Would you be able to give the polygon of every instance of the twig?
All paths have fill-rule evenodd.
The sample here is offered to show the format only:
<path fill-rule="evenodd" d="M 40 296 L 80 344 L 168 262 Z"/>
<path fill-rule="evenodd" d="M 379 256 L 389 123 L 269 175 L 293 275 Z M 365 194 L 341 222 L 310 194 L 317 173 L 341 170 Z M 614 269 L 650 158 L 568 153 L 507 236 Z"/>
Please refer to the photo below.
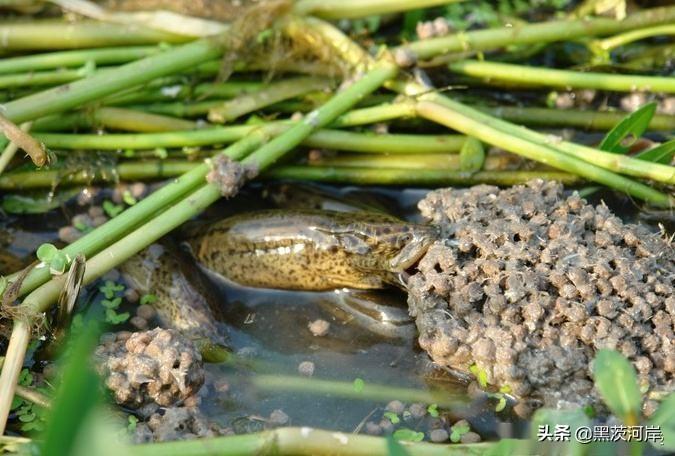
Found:
<path fill-rule="evenodd" d="M 30 157 L 32 161 L 36 166 L 40 167 L 46 164 L 48 160 L 47 154 L 42 144 L 36 140 L 24 130 L 16 125 L 5 117 L 0 114 L 0 130 L 8 140 L 15 144 L 19 148 L 25 151 Z"/>
<path fill-rule="evenodd" d="M 15 155 L 19 148 L 15 142 L 10 142 L 5 148 L 0 156 L 0 175 L 2 174 Z M 32 123 L 31 122 L 28 122 L 21 124 L 20 129 L 24 132 L 30 131 Z"/>

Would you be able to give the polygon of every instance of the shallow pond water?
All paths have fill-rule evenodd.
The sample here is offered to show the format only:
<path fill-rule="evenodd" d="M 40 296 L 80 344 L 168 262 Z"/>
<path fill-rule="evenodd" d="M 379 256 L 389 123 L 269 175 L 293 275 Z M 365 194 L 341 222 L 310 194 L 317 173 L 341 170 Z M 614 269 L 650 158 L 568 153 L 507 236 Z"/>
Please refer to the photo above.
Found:
<path fill-rule="evenodd" d="M 525 426 L 508 413 L 495 413 L 495 401 L 482 397 L 469 397 L 469 384 L 432 364 L 427 355 L 417 345 L 412 323 L 406 336 L 394 338 L 374 334 L 356 319 L 345 318 L 334 311 L 336 299 L 344 299 L 346 291 L 324 292 L 294 292 L 246 288 L 226 283 L 213 284 L 225 310 L 225 323 L 231 337 L 233 351 L 256 367 L 207 364 L 209 388 L 202 402 L 202 411 L 211 419 L 241 432 L 260 430 L 273 410 L 280 409 L 289 416 L 291 425 L 317 427 L 348 432 L 362 428 L 367 420 L 379 421 L 387 402 L 398 399 L 411 403 L 396 395 L 374 398 L 358 392 L 353 385 L 362 381 L 364 385 L 406 388 L 420 392 L 435 392 L 434 401 L 458 403 L 450 407 L 440 407 L 449 423 L 465 418 L 484 439 L 524 436 Z M 57 242 L 57 230 L 75 214 L 87 210 L 72 203 L 42 216 L 4 217 L 2 229 L 6 231 L 0 247 L 20 259 L 28 259 L 36 247 L 45 242 Z M 420 221 L 415 205 L 428 191 L 423 189 L 372 189 L 351 187 L 344 189 L 326 187 L 332 191 L 367 199 L 375 199 L 390 211 L 410 221 Z M 270 207 L 270 203 L 261 197 L 261 186 L 252 186 L 233 200 L 216 204 L 202 216 L 207 219 L 258 208 Z M 639 214 L 638 207 L 625 197 L 605 192 L 595 194 L 590 198 L 593 203 L 603 200 L 626 221 L 635 221 Z M 397 289 L 369 294 L 377 301 L 405 308 L 405 295 Z M 329 321 L 331 327 L 325 336 L 315 337 L 308 328 L 309 323 L 318 319 Z M 648 220 L 655 231 L 662 222 L 668 231 L 673 231 L 672 219 L 666 214 L 657 214 Z M 309 361 L 315 366 L 312 378 L 303 377 L 297 372 L 300 363 Z M 89 301 L 86 312 L 90 316 L 102 315 L 101 306 Z M 425 420 L 411 420 L 404 425 L 417 430 L 427 430 Z M 331 381 L 341 382 L 347 393 L 332 394 L 336 387 Z M 80 301 L 88 301 L 86 294 Z"/>

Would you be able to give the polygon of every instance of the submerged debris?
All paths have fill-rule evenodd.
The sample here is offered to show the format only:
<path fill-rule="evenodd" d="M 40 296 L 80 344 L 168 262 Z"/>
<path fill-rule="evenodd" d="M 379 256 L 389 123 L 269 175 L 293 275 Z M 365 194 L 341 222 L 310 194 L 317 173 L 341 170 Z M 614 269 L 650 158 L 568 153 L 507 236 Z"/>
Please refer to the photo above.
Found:
<path fill-rule="evenodd" d="M 231 430 L 222 428 L 216 424 L 210 423 L 204 415 L 195 407 L 169 407 L 157 411 L 151 415 L 147 422 L 139 423 L 136 428 L 133 438 L 134 443 L 145 443 L 192 439 L 202 437 L 212 437 L 220 435 L 227 435 L 232 434 Z"/>
<path fill-rule="evenodd" d="M 196 393 L 204 382 L 204 373 L 201 357 L 198 351 L 190 341 L 182 337 L 174 330 L 156 328 L 149 331 L 132 333 L 118 333 L 115 338 L 106 338 L 96 351 L 98 372 L 105 378 L 105 384 L 112 392 L 117 403 L 136 408 L 153 403 L 166 407 L 184 402 Z"/>
<path fill-rule="evenodd" d="M 631 360 L 637 370 L 641 384 L 657 390 L 672 390 L 675 359 L 673 324 L 675 313 L 675 253 L 671 243 L 643 226 L 624 224 L 603 205 L 592 207 L 575 194 L 565 199 L 561 185 L 552 182 L 537 181 L 503 190 L 484 185 L 466 189 L 448 189 L 433 191 L 419 204 L 423 216 L 444 228 L 446 241 L 435 242 L 419 265 L 419 271 L 409 279 L 409 306 L 420 332 L 419 343 L 437 363 L 467 374 L 472 364 L 485 373 L 490 384 L 508 386 L 516 396 L 538 399 L 552 407 L 568 402 L 583 404 L 596 402 L 597 394 L 593 389 L 590 365 L 597 349 L 616 349 Z"/>

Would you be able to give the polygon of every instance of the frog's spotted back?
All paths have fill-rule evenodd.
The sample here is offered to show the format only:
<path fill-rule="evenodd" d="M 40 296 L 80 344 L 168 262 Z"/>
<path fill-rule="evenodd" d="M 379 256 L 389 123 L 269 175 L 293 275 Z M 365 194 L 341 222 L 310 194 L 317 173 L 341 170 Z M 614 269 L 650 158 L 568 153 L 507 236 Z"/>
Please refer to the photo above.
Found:
<path fill-rule="evenodd" d="M 187 239 L 198 261 L 206 268 L 242 285 L 271 288 L 306 290 L 324 290 L 344 287 L 366 289 L 381 288 L 388 284 L 400 285 L 398 274 L 415 263 L 437 236 L 434 228 L 422 225 L 411 225 L 386 214 L 361 212 L 350 213 L 309 210 L 268 210 L 239 215 L 211 224 Z"/>

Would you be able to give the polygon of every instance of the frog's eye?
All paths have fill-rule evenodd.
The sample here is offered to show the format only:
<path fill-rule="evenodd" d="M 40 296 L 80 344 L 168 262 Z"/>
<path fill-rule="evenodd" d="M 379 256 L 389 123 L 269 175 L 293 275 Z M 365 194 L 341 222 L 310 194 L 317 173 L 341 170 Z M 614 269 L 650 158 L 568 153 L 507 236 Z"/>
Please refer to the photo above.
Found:
<path fill-rule="evenodd" d="M 411 234 L 409 233 L 405 233 L 407 234 L 402 234 L 400 238 L 400 241 L 405 243 L 406 242 L 410 241 L 412 238 Z"/>

